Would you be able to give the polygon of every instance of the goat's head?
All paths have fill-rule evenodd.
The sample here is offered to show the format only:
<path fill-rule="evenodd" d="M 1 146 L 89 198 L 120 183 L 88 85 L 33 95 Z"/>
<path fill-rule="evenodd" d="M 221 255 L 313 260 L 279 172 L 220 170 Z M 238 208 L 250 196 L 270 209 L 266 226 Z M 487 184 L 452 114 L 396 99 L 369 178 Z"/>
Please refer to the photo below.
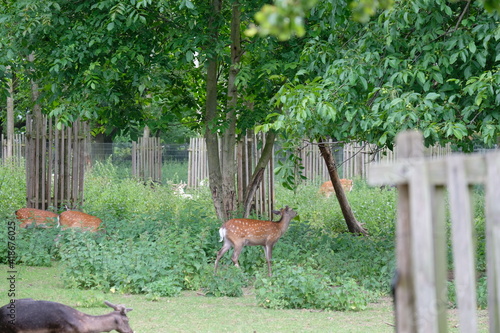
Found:
<path fill-rule="evenodd" d="M 132 311 L 132 309 L 131 308 L 127 308 L 123 305 L 115 305 L 107 301 L 104 301 L 105 304 L 110 307 L 114 309 L 117 313 L 116 320 L 117 326 L 116 330 L 121 333 L 133 333 L 132 329 L 129 325 L 129 320 L 126 314 L 128 312 Z"/>

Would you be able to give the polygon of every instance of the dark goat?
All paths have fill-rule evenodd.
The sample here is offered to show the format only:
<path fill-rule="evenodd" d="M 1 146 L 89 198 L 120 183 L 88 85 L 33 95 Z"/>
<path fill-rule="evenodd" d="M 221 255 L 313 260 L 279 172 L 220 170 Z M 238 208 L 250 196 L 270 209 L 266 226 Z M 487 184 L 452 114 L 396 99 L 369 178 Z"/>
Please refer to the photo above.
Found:
<path fill-rule="evenodd" d="M 113 312 L 104 315 L 94 316 L 86 314 L 64 304 L 48 301 L 28 299 L 19 299 L 0 308 L 0 333 L 93 333 L 108 332 L 115 330 L 121 333 L 134 333 L 129 324 L 129 320 L 126 313 L 132 310 L 122 305 L 115 305 L 105 301 L 105 304 L 113 308 Z"/>

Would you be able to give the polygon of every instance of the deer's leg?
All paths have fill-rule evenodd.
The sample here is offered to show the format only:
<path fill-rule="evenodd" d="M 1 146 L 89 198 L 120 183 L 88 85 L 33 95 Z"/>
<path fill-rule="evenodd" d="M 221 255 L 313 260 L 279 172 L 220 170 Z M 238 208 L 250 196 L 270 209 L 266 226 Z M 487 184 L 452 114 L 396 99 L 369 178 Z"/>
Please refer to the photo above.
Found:
<path fill-rule="evenodd" d="M 217 270 L 219 261 L 222 256 L 231 248 L 232 244 L 229 242 L 225 241 L 222 248 L 218 251 L 217 257 L 215 263 L 215 273 Z"/>
<path fill-rule="evenodd" d="M 240 268 L 238 261 L 239 256 L 243 248 L 243 245 L 240 246 L 240 245 L 235 244 L 233 253 L 232 258 L 231 258 L 236 267 Z"/>
<path fill-rule="evenodd" d="M 271 262 L 272 256 L 272 252 L 273 246 L 271 245 L 265 245 L 264 247 L 265 255 L 268 267 L 268 274 L 271 278 L 272 274 Z"/>

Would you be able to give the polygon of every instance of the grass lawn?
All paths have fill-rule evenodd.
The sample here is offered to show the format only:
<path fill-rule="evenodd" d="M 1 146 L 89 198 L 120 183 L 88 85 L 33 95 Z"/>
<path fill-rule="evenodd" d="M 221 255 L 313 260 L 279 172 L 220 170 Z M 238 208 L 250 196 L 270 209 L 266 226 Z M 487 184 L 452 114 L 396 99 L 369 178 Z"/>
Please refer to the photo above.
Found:
<path fill-rule="evenodd" d="M 194 292 L 183 292 L 180 297 L 168 298 L 161 298 L 157 301 L 150 301 L 143 295 L 125 295 L 64 288 L 57 264 L 53 267 L 33 267 L 17 266 L 16 298 L 31 298 L 55 301 L 67 304 L 89 314 L 106 314 L 109 308 L 100 305 L 104 299 L 116 304 L 123 304 L 134 309 L 129 315 L 131 326 L 137 333 L 188 332 L 332 332 L 347 333 L 394 332 L 393 321 L 392 303 L 390 299 L 384 299 L 375 304 L 370 304 L 367 310 L 359 312 L 338 312 L 299 310 L 269 310 L 257 306 L 251 289 L 245 291 L 245 296 L 237 298 L 224 298 L 206 297 Z M 0 287 L 0 304 L 5 304 L 9 301 L 7 282 L 1 282 Z M 478 312 L 481 325 L 481 332 L 487 332 L 487 312 L 482 310 Z M 450 311 L 449 326 L 451 332 L 458 332 L 456 315 L 455 311 Z M 1 265 L 2 276 L 0 281 L 7 281 L 7 266 Z"/>

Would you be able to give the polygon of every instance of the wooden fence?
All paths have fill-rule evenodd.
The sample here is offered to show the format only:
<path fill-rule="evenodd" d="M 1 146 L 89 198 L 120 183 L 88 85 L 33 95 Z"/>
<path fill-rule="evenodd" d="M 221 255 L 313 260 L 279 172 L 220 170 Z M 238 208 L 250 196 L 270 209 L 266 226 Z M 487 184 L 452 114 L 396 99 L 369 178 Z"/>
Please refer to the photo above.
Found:
<path fill-rule="evenodd" d="M 338 163 L 342 166 L 343 177 L 351 179 L 357 177 L 366 179 L 368 170 L 371 164 L 383 162 L 395 162 L 398 158 L 398 154 L 397 149 L 392 151 L 388 149 L 380 150 L 376 145 L 363 143 L 350 143 L 343 146 L 343 157 L 342 162 Z M 432 159 L 451 154 L 451 144 L 447 144 L 444 146 L 436 145 L 424 148 L 424 154 Z"/>
<path fill-rule="evenodd" d="M 451 220 L 451 238 L 453 254 L 453 264 L 460 332 L 473 333 L 478 332 L 477 321 L 474 218 L 472 207 L 472 185 L 481 184 L 485 186 L 486 246 L 487 262 L 488 301 L 490 332 L 500 333 L 500 206 L 497 201 L 500 197 L 500 152 L 496 151 L 485 154 L 477 154 L 469 155 L 459 154 L 436 159 L 424 158 L 423 137 L 419 132 L 404 132 L 397 137 L 398 163 L 373 165 L 369 174 L 369 182 L 373 185 L 398 184 L 398 219 L 396 233 L 397 268 L 395 283 L 396 332 L 414 332 L 431 333 L 447 331 L 447 279 L 448 273 L 445 198 L 447 186 Z"/>
<path fill-rule="evenodd" d="M 363 143 L 349 143 L 345 144 L 332 144 L 331 148 L 335 158 L 341 177 L 350 179 L 358 177 L 366 180 L 369 166 L 375 163 L 393 161 L 397 160 L 397 151 L 392 151 L 388 149 L 381 150 L 375 145 Z M 302 160 L 303 170 L 303 175 L 307 177 L 307 182 L 322 182 L 330 179 L 325 163 L 316 144 L 310 142 L 300 150 L 300 156 Z M 435 158 L 451 154 L 451 145 L 448 144 L 443 147 L 438 145 L 425 148 L 426 155 Z"/>
<path fill-rule="evenodd" d="M 27 207 L 43 209 L 53 208 L 58 209 L 65 205 L 72 208 L 83 204 L 83 188 L 86 148 L 89 142 L 90 132 L 88 123 L 77 121 L 73 123 L 72 127 L 64 127 L 60 130 L 56 129 L 54 122 L 45 116 L 35 119 L 28 115 L 26 127 L 26 165 Z"/>
<path fill-rule="evenodd" d="M 2 155 L 2 161 L 5 162 L 9 158 L 11 159 L 11 162 L 21 165 L 24 161 L 25 154 L 26 150 L 26 139 L 25 134 L 14 134 L 13 142 L 11 143 L 12 147 L 11 155 L 9 157 L 7 138 L 2 134 L 0 138 L 1 151 Z"/>
<path fill-rule="evenodd" d="M 393 151 L 386 149 L 381 151 L 376 145 L 361 143 L 351 143 L 347 144 L 332 144 L 332 152 L 335 157 L 341 177 L 351 179 L 357 177 L 366 179 L 369 166 L 375 163 L 394 161 L 397 159 L 397 151 Z M 200 184 L 208 179 L 208 167 L 205 143 L 203 138 L 193 138 L 190 140 L 188 174 L 188 188 L 197 188 Z M 329 180 L 329 174 L 324 161 L 316 144 L 309 143 L 300 150 L 300 155 L 304 169 L 302 171 L 308 182 L 321 182 Z M 438 145 L 425 148 L 425 155 L 434 158 L 451 154 L 451 146 L 448 144 L 443 147 Z M 259 153 L 256 150 L 252 155 L 256 157 Z M 270 171 L 275 167 L 271 166 Z"/>
<path fill-rule="evenodd" d="M 203 138 L 191 138 L 190 141 L 188 163 L 188 177 L 187 186 L 190 188 L 198 188 L 199 186 L 206 185 L 208 186 L 208 179 L 209 175 L 208 166 L 208 160 L 205 139 Z"/>
<path fill-rule="evenodd" d="M 146 181 L 161 182 L 162 178 L 162 147 L 160 138 L 154 137 L 144 137 L 138 139 L 138 142 L 133 142 L 132 147 L 132 176 L 139 179 Z"/>
<path fill-rule="evenodd" d="M 239 198 L 242 198 L 245 190 L 249 185 L 251 178 L 262 152 L 262 150 L 266 142 L 264 133 L 255 134 L 249 131 L 243 140 L 239 142 L 236 151 L 237 156 L 238 192 Z M 272 211 L 274 208 L 274 159 L 272 155 L 266 169 L 263 178 L 255 195 L 253 201 L 253 211 L 257 216 L 266 217 L 272 220 Z"/>
<path fill-rule="evenodd" d="M 244 139 L 239 143 L 235 152 L 237 161 L 238 194 L 240 201 L 249 182 L 253 171 L 261 155 L 261 148 L 265 143 L 264 135 L 260 134 L 256 135 L 252 133 L 246 135 Z M 208 185 L 208 167 L 206 147 L 204 138 L 191 138 L 190 143 L 188 165 L 188 187 L 193 188 L 197 188 L 204 185 Z M 270 217 L 274 202 L 274 162 L 272 157 L 266 169 L 265 174 L 254 199 L 254 211 L 257 215 Z"/>

